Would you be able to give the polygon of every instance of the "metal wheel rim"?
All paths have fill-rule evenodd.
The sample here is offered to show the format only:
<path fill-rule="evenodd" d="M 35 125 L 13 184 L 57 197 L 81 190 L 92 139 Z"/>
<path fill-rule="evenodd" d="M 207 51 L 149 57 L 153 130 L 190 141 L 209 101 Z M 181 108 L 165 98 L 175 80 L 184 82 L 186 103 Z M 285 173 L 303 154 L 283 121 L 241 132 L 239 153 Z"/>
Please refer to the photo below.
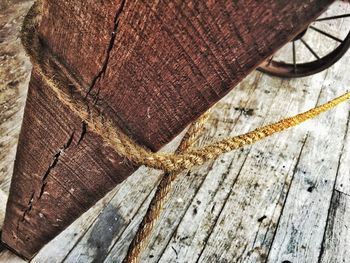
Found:
<path fill-rule="evenodd" d="M 313 61 L 302 63 L 296 63 L 295 58 L 295 40 L 292 41 L 293 45 L 293 64 L 280 61 L 276 61 L 271 58 L 263 62 L 258 68 L 258 70 L 269 75 L 285 78 L 294 78 L 303 77 L 315 74 L 320 72 L 330 67 L 338 61 L 346 52 L 350 47 L 350 31 L 345 39 L 341 40 L 329 34 L 328 33 L 328 37 L 332 38 L 337 41 L 342 43 L 332 51 L 326 55 L 322 57 L 318 57 L 307 43 L 301 38 L 300 39 L 301 41 L 317 59 Z M 341 15 L 323 18 L 314 21 L 322 21 L 341 18 L 350 17 L 350 14 L 344 14 L 346 15 Z M 315 27 L 310 26 L 310 28 L 322 34 L 327 34 L 327 33 Z"/>

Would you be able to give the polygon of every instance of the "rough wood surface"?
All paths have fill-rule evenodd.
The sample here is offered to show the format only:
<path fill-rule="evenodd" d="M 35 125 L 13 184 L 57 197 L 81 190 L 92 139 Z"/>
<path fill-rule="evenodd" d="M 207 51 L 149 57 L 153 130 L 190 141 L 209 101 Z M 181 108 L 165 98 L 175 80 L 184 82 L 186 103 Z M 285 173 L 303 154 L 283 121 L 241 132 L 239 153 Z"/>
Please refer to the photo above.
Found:
<path fill-rule="evenodd" d="M 0 191 L 0 230 L 2 226 L 2 225 L 5 215 L 5 211 L 7 200 L 7 194 L 1 190 Z"/>
<path fill-rule="evenodd" d="M 350 169 L 349 163 L 350 149 L 349 144 L 350 132 L 348 127 L 350 105 L 346 103 L 314 120 L 288 132 L 277 135 L 244 150 L 227 154 L 213 162 L 184 175 L 179 179 L 148 247 L 143 256 L 143 262 L 328 262 L 348 262 L 350 248 L 348 240 Z M 240 133 L 310 108 L 349 89 L 350 53 L 329 70 L 311 77 L 298 80 L 282 80 L 268 77 L 256 72 L 247 77 L 238 87 L 215 106 L 212 116 L 201 139 L 203 145 L 217 136 L 223 137 Z M 159 178 L 159 173 L 143 168 L 121 184 L 40 251 L 32 262 L 119 262 L 123 257 L 150 200 L 155 185 Z M 5 250 L 0 253 L 0 262 L 23 263 L 21 259 Z M 350 27 L 350 20 L 342 20 L 333 26 L 335 31 L 346 33 Z M 318 34 L 307 40 L 320 46 L 325 39 Z M 340 3 L 336 7 L 345 14 L 348 5 Z M 307 50 L 302 50 L 299 55 L 308 56 Z M 9 189 L 0 184 L 7 196 Z M 4 155 L 12 150 L 4 147 Z M 17 140 L 14 136 L 11 143 L 16 144 Z M 327 43 L 327 50 L 332 42 Z"/>
<path fill-rule="evenodd" d="M 335 190 L 332 197 L 332 201 L 329 210 L 327 225 L 326 231 L 324 236 L 320 258 L 320 262 L 347 262 L 350 257 L 349 225 L 350 219 L 350 199 L 349 195 L 343 193 Z"/>
<path fill-rule="evenodd" d="M 61 2 L 49 0 L 44 2 L 43 17 L 38 31 L 43 47 L 54 53 L 61 70 L 65 70 L 70 83 L 70 88 L 84 96 L 88 93 L 87 99 L 107 115 L 113 118 L 118 126 L 138 142 L 156 150 L 169 141 L 197 117 L 222 97 L 238 83 L 264 59 L 299 32 L 311 21 L 321 13 L 332 0 L 288 1 L 241 1 L 231 2 L 175 1 L 150 3 L 146 1 L 105 1 L 101 4 L 95 1 L 76 2 L 72 1 Z M 5 220 L 1 240 L 25 257 L 30 258 L 43 246 L 117 185 L 127 178 L 135 169 L 87 127 L 55 97 L 49 88 L 33 70 L 27 100 Z"/>
<path fill-rule="evenodd" d="M 27 93 L 27 89 L 31 66 L 28 59 L 26 59 L 18 34 L 25 13 L 33 2 L 29 1 L 18 1 L 19 3 L 7 6 L 6 2 L 1 2 L 0 7 L 1 12 L 0 17 L 0 132 L 1 136 L 0 141 L 0 189 L 4 190 L 8 193 L 10 179 L 13 172 L 13 167 L 17 145 L 17 140 L 21 126 L 24 104 Z"/>
<path fill-rule="evenodd" d="M 237 1 L 233 3 L 225 1 L 158 1 L 151 3 L 147 1 L 121 1 L 106 1 L 103 5 L 93 1 L 77 3 L 70 1 L 65 2 L 45 1 L 44 14 L 39 31 L 43 41 L 70 70 L 74 70 L 75 77 L 81 80 L 83 92 L 89 92 L 93 98 L 98 100 L 97 105 L 103 108 L 104 112 L 111 114 L 122 129 L 140 143 L 156 150 L 169 141 L 190 123 L 236 85 L 252 70 L 266 58 L 300 31 L 333 1 L 329 0 L 291 1 Z"/>

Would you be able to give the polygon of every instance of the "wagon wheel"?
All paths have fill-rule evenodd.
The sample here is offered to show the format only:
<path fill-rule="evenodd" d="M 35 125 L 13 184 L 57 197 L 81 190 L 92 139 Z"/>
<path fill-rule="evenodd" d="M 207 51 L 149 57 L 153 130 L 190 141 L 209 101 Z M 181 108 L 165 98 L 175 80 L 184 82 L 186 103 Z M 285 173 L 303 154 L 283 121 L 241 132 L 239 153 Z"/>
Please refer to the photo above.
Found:
<path fill-rule="evenodd" d="M 293 62 L 290 63 L 274 59 L 274 55 L 265 61 L 259 66 L 258 70 L 269 75 L 285 78 L 294 78 L 312 75 L 322 71 L 328 68 L 338 61 L 346 52 L 350 46 L 350 31 L 343 40 L 325 31 L 318 28 L 316 24 L 339 19 L 346 18 L 350 19 L 350 13 L 348 14 L 344 14 L 320 18 L 316 20 L 300 33 L 292 40 L 292 54 Z M 338 46 L 328 54 L 322 57 L 302 38 L 311 30 L 338 43 Z M 299 42 L 306 47 L 313 56 L 314 60 L 307 62 L 298 61 L 296 54 L 296 42 Z"/>

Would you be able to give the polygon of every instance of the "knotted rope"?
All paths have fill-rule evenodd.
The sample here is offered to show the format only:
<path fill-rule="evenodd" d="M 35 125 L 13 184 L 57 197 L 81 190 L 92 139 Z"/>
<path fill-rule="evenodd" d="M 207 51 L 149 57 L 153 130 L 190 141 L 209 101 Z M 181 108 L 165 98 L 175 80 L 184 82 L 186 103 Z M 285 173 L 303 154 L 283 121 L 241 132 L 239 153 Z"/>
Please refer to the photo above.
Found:
<path fill-rule="evenodd" d="M 60 74 L 57 64 L 57 59 L 46 49 L 41 44 L 36 33 L 36 29 L 40 12 L 40 3 L 36 2 L 31 9 L 25 19 L 22 30 L 22 41 L 27 53 L 30 56 L 34 70 L 51 89 L 59 100 L 86 123 L 89 129 L 97 134 L 120 155 L 138 165 L 143 165 L 167 172 L 162 179 L 156 191 L 155 195 L 135 237 L 129 249 L 128 254 L 123 262 L 138 262 L 142 249 L 147 241 L 156 220 L 159 216 L 162 207 L 171 188 L 171 185 L 180 171 L 186 170 L 216 158 L 220 155 L 251 144 L 313 118 L 322 113 L 349 99 L 350 99 L 350 91 L 343 95 L 303 113 L 254 130 L 245 134 L 224 139 L 205 146 L 201 148 L 191 148 L 190 146 L 195 139 L 203 123 L 204 117 L 194 124 L 189 130 L 178 151 L 174 154 L 164 153 L 155 153 L 139 145 L 126 135 L 116 126 L 112 120 L 105 116 L 100 112 L 94 106 L 90 107 L 81 95 L 76 97 L 69 88 L 67 81 L 67 77 Z"/>

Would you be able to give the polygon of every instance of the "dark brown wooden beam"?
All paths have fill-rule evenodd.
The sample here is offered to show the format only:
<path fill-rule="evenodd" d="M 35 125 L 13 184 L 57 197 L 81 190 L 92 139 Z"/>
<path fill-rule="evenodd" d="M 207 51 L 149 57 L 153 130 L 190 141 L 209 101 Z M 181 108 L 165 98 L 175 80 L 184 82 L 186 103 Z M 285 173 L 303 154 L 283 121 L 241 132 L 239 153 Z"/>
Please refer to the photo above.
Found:
<path fill-rule="evenodd" d="M 172 1 L 81 1 L 63 1 L 45 0 L 43 6 L 43 16 L 38 30 L 40 39 L 46 50 L 54 55 L 62 71 L 72 83 L 72 88 L 89 102 L 114 120 L 123 131 L 140 143 L 155 151 L 167 143 L 190 123 L 226 94 L 265 59 L 300 32 L 333 1 L 326 0 L 206 1 L 184 0 Z M 43 246 L 63 230 L 109 191 L 133 172 L 135 168 L 108 146 L 59 101 L 34 70 L 32 74 L 4 225 L 2 232 L 2 241 L 25 258 L 30 258 Z"/>

